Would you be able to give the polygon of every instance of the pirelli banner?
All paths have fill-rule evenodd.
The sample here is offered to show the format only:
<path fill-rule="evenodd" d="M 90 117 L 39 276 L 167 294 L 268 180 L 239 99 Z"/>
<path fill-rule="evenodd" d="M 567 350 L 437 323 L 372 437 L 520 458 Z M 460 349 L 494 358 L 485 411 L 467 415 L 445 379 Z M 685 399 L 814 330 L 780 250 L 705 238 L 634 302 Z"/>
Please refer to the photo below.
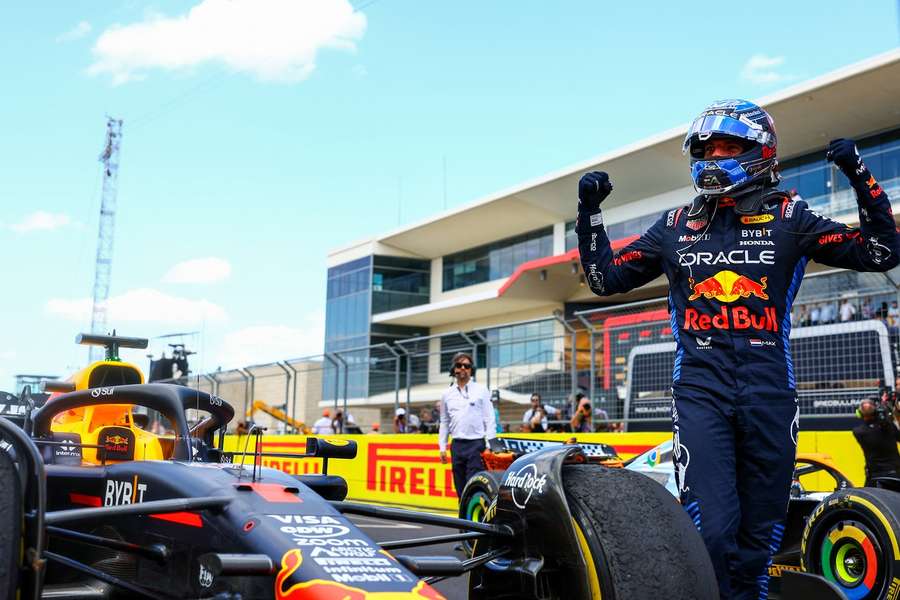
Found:
<path fill-rule="evenodd" d="M 348 499 L 392 505 L 434 509 L 444 511 L 456 511 L 457 499 L 450 463 L 441 465 L 436 434 L 407 434 L 403 435 L 338 435 L 329 437 L 352 439 L 358 443 L 357 459 L 351 460 L 328 460 L 328 473 L 341 476 L 347 481 L 349 489 Z M 587 443 L 611 443 L 623 458 L 629 458 L 649 449 L 671 436 L 664 433 L 629 434 L 579 434 L 578 440 Z M 262 456 L 262 465 L 293 474 L 322 473 L 322 459 L 310 458 L 288 458 Z M 306 435 L 267 435 L 262 438 L 262 453 L 284 454 L 289 453 L 303 454 L 306 446 Z M 247 448 L 246 464 L 251 464 L 255 437 L 230 435 L 226 440 L 226 450 L 241 453 Z M 511 437 L 523 439 L 564 441 L 571 438 L 573 434 L 519 434 Z M 240 463 L 240 456 L 236 456 L 235 461 Z"/>
<path fill-rule="evenodd" d="M 342 476 L 349 485 L 348 500 L 443 511 L 457 511 L 457 495 L 454 487 L 450 463 L 441 465 L 436 434 L 409 434 L 405 435 L 362 435 L 328 436 L 355 440 L 358 446 L 357 458 L 352 460 L 329 459 L 328 473 Z M 864 482 L 863 455 L 850 432 L 800 432 L 797 451 L 829 454 L 842 472 L 858 485 Z M 629 459 L 668 439 L 671 433 L 610 433 L 578 434 L 578 441 L 586 443 L 600 443 L 612 445 L 623 459 Z M 262 456 L 262 466 L 278 469 L 290 474 L 313 474 L 322 472 L 322 458 L 291 458 Z M 263 437 L 261 452 L 274 454 L 305 453 L 306 435 L 268 435 Z M 231 435 L 226 440 L 226 450 L 241 453 L 246 447 L 248 455 L 244 462 L 251 465 L 255 447 L 253 438 Z M 563 441 L 571 438 L 573 434 L 516 434 L 509 436 L 521 441 L 515 445 L 524 449 L 528 446 L 528 440 L 546 440 Z M 240 463 L 240 455 L 234 460 Z"/>

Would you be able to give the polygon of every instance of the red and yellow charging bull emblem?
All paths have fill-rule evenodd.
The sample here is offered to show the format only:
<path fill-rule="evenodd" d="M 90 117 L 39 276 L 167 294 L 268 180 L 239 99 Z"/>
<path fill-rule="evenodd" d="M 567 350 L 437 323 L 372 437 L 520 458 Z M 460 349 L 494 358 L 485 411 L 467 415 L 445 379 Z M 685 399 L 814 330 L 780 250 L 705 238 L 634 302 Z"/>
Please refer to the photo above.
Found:
<path fill-rule="evenodd" d="M 696 284 L 692 278 L 688 279 L 693 293 L 688 298 L 689 302 L 695 300 L 702 296 L 707 299 L 715 298 L 721 302 L 729 303 L 741 298 L 747 298 L 752 295 L 766 301 L 770 298 L 765 292 L 767 285 L 767 277 L 763 277 L 757 282 L 748 277 L 741 275 L 729 270 L 724 270 Z"/>
<path fill-rule="evenodd" d="M 705 331 L 712 329 L 750 329 L 758 331 L 779 331 L 775 308 L 770 306 L 764 307 L 762 314 L 755 313 L 745 306 L 734 306 L 730 308 L 722 306 L 718 313 L 706 314 L 694 308 L 685 309 L 683 328 L 687 330 Z M 752 296 L 767 301 L 769 297 L 765 291 L 767 284 L 767 277 L 761 277 L 759 282 L 729 270 L 723 270 L 710 277 L 699 282 L 689 279 L 692 293 L 687 299 L 691 302 L 702 297 L 706 299 L 715 299 L 724 303 L 729 303 Z"/>
<path fill-rule="evenodd" d="M 302 563 L 302 552 L 298 549 L 292 549 L 282 557 L 282 567 L 275 580 L 275 600 L 446 600 L 443 596 L 422 581 L 418 582 L 413 589 L 408 592 L 389 591 L 383 592 L 369 592 L 359 588 L 348 586 L 338 582 L 316 579 L 292 585 L 288 589 L 284 589 L 285 583 L 299 568 Z"/>

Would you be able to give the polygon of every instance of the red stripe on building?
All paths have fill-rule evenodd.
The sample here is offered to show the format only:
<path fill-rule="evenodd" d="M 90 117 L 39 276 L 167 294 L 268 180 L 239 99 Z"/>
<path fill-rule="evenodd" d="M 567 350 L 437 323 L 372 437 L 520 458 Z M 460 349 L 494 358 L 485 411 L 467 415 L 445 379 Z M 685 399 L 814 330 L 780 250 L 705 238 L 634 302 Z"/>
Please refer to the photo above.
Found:
<path fill-rule="evenodd" d="M 529 271 L 545 268 L 549 266 L 571 262 L 580 262 L 580 254 L 578 248 L 575 248 L 563 254 L 540 258 L 525 262 L 520 264 L 505 283 L 498 291 L 498 297 L 503 295 L 523 274 Z M 639 238 L 639 235 L 633 235 L 620 239 L 609 242 L 614 253 L 615 252 L 631 243 Z"/>

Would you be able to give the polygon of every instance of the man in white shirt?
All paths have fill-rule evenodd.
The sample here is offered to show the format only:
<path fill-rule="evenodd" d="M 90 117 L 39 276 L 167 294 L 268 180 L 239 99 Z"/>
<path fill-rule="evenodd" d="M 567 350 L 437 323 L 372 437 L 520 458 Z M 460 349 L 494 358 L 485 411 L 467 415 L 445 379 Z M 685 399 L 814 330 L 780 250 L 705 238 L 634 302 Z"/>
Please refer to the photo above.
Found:
<path fill-rule="evenodd" d="M 474 361 L 468 353 L 460 352 L 452 358 L 450 373 L 456 380 L 442 396 L 440 407 L 439 430 L 439 445 L 441 462 L 446 464 L 448 435 L 453 437 L 451 447 L 452 467 L 455 487 L 458 495 L 461 495 L 465 484 L 471 476 L 484 469 L 481 453 L 485 448 L 485 438 L 492 439 L 496 437 L 496 426 L 490 394 L 487 388 L 471 379 L 474 374 Z"/>
<path fill-rule="evenodd" d="M 329 435 L 334 433 L 332 422 L 329 409 L 325 409 L 323 412 L 323 416 L 314 423 L 311 429 L 311 433 L 315 435 Z"/>
<path fill-rule="evenodd" d="M 856 313 L 856 309 L 854 305 L 848 300 L 850 299 L 845 299 L 840 308 L 840 316 L 841 322 L 847 322 L 853 320 Z"/>

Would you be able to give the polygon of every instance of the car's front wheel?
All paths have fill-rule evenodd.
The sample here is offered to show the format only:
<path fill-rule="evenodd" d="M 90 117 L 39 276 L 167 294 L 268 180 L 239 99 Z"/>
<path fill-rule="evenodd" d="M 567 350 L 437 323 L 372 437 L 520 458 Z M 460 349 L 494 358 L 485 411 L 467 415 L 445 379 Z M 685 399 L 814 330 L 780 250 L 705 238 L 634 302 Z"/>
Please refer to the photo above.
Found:
<path fill-rule="evenodd" d="M 590 585 L 590 600 L 670 599 L 675 600 L 716 600 L 719 596 L 714 571 L 703 541 L 687 514 L 677 502 L 661 485 L 639 473 L 595 465 L 575 465 L 563 467 L 564 487 L 585 565 L 572 566 L 579 571 L 586 569 Z"/>
<path fill-rule="evenodd" d="M 459 517 L 468 520 L 479 522 L 483 521 L 488 507 L 497 495 L 499 490 L 502 472 L 496 471 L 481 471 L 474 475 L 468 480 L 460 497 L 459 510 Z M 472 548 L 472 542 L 466 541 L 463 544 L 467 552 L 471 554 Z"/>

